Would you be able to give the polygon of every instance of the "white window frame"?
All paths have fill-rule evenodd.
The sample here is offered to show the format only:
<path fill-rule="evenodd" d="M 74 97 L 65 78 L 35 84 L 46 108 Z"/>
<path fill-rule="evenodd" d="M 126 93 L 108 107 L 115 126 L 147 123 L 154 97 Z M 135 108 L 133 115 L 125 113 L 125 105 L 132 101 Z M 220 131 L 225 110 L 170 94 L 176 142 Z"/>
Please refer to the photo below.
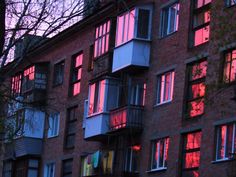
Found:
<path fill-rule="evenodd" d="M 53 162 L 49 163 L 46 163 L 44 167 L 44 177 L 55 177 L 55 163 Z M 51 175 L 51 168 L 53 170 Z"/>
<path fill-rule="evenodd" d="M 47 137 L 50 138 L 55 137 L 59 135 L 60 119 L 60 113 L 58 112 L 56 113 L 49 114 L 51 115 L 47 118 L 49 119 L 48 122 L 49 125 L 48 129 L 48 133 Z"/>
<path fill-rule="evenodd" d="M 229 160 L 230 158 L 229 154 L 228 157 L 226 156 L 227 150 L 226 148 L 227 146 L 228 141 L 227 143 L 228 137 L 227 139 L 228 133 L 228 125 L 231 125 L 229 124 L 225 124 L 227 125 L 222 125 L 218 127 L 217 128 L 217 134 L 216 149 L 216 155 L 215 157 L 216 161 L 220 161 Z M 226 126 L 226 133 L 224 139 L 225 137 L 224 148 L 224 157 L 222 158 L 218 158 L 219 144 L 219 138 L 221 138 L 220 130 L 222 126 Z M 234 152 L 235 146 L 234 148 L 235 137 L 236 123 L 231 123 L 233 124 L 233 128 L 232 143 L 231 152 L 232 154 L 236 152 Z"/>
<path fill-rule="evenodd" d="M 151 161 L 151 171 L 166 169 L 167 169 L 167 166 L 165 166 L 165 162 L 166 150 L 166 142 L 169 138 L 170 137 L 166 137 L 164 138 L 158 139 L 152 142 L 152 146 Z M 160 165 L 160 141 L 163 140 L 164 140 L 163 153 L 163 165 L 161 168 Z M 156 165 L 157 167 L 156 168 L 152 168 L 154 159 L 155 157 L 155 146 L 158 142 L 158 157 L 159 157 L 157 161 L 156 160 L 157 165 Z"/>
<path fill-rule="evenodd" d="M 156 101 L 156 105 L 159 105 L 167 103 L 172 101 L 173 99 L 174 84 L 175 72 L 174 70 L 170 71 L 164 73 L 157 76 L 157 90 Z M 166 77 L 168 74 L 172 74 L 169 76 L 171 77 L 170 80 L 170 86 L 168 90 L 169 93 L 168 98 L 169 98 L 168 100 L 164 100 L 165 94 L 166 78 Z M 164 77 L 164 82 L 162 85 L 162 77 Z M 164 87 L 161 86 L 164 85 Z"/>
<path fill-rule="evenodd" d="M 162 9 L 161 22 L 161 37 L 164 37 L 169 35 L 177 31 L 178 31 L 178 27 L 177 24 L 179 24 L 179 13 L 180 7 L 179 2 L 176 2 L 174 3 L 169 6 L 165 7 Z M 174 25 L 174 31 L 170 31 L 171 27 L 170 29 L 171 24 L 170 26 L 171 20 L 171 8 L 176 5 L 178 6 L 178 8 L 175 12 Z M 166 11 L 168 16 L 167 21 L 167 29 L 164 28 L 164 26 L 165 22 L 166 22 L 164 18 L 166 14 Z M 166 35 L 165 33 L 166 31 Z"/>

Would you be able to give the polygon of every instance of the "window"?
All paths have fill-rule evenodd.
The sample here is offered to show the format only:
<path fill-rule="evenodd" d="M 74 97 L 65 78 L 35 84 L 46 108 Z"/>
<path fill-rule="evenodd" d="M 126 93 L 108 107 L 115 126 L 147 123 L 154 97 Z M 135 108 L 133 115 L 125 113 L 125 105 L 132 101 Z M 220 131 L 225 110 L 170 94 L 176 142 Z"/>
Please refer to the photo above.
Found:
<path fill-rule="evenodd" d="M 95 36 L 94 53 L 94 58 L 98 57 L 102 55 L 107 52 L 108 52 L 109 46 L 109 42 L 110 30 L 111 22 L 109 19 L 108 21 L 104 23 L 97 27 L 96 26 L 95 34 L 96 32 Z"/>
<path fill-rule="evenodd" d="M 30 67 L 25 70 L 24 70 L 23 85 L 23 91 L 25 92 L 33 88 L 34 84 L 35 74 L 35 66 L 32 66 Z"/>
<path fill-rule="evenodd" d="M 210 5 L 211 0 L 194 0 L 195 4 L 194 3 L 193 16 L 193 20 L 192 24 L 193 30 L 193 41 L 194 41 L 192 45 L 195 46 L 196 46 L 200 45 L 209 41 L 210 29 L 210 8 L 209 3 Z"/>
<path fill-rule="evenodd" d="M 125 170 L 125 172 L 134 173 L 138 173 L 139 171 L 139 167 L 140 157 L 139 159 L 141 147 L 140 145 L 135 145 L 130 147 L 129 147 L 126 152 Z"/>
<path fill-rule="evenodd" d="M 107 81 L 103 80 L 96 83 L 91 84 L 89 87 L 89 110 L 88 114 L 89 116 L 95 113 L 99 113 L 103 111 L 104 111 L 104 107 L 105 91 L 105 86 L 106 82 Z"/>
<path fill-rule="evenodd" d="M 72 169 L 73 159 L 66 159 L 68 160 L 63 160 L 62 165 L 62 177 L 72 177 Z"/>
<path fill-rule="evenodd" d="M 226 53 L 224 57 L 224 67 L 223 80 L 225 83 L 229 83 L 235 81 L 236 77 L 236 50 L 232 50 L 232 51 Z"/>
<path fill-rule="evenodd" d="M 55 163 L 47 163 L 45 166 L 44 173 L 44 177 L 54 177 L 55 175 Z"/>
<path fill-rule="evenodd" d="M 139 83 L 135 84 L 132 84 L 131 89 L 131 94 L 130 103 L 131 105 L 144 106 L 145 104 L 146 88 L 146 83 Z"/>
<path fill-rule="evenodd" d="M 49 119 L 49 125 L 48 134 L 48 138 L 57 136 L 59 133 L 60 117 L 60 113 L 53 113 L 55 114 L 50 114 Z"/>
<path fill-rule="evenodd" d="M 204 113 L 204 106 L 205 108 L 204 100 L 205 92 L 206 88 L 205 81 L 207 70 L 207 62 L 206 60 L 202 60 L 189 65 L 188 66 L 188 82 L 187 99 L 186 97 L 187 103 L 186 105 L 187 107 L 185 112 L 187 117 L 190 118 L 201 115 Z"/>
<path fill-rule="evenodd" d="M 152 142 L 152 146 L 151 163 L 151 170 L 153 170 L 167 168 L 168 151 L 169 147 L 169 138 L 161 138 L 163 139 L 159 139 Z"/>
<path fill-rule="evenodd" d="M 129 41 L 135 37 L 136 38 L 149 39 L 150 37 L 150 19 L 151 11 L 149 7 L 149 9 L 139 8 L 135 8 L 119 16 L 118 17 L 117 21 L 116 40 L 116 46 L 120 46 L 120 45 Z"/>
<path fill-rule="evenodd" d="M 78 54 L 76 57 L 73 58 L 72 65 L 72 72 L 71 89 L 71 95 L 74 96 L 79 94 L 80 92 L 81 77 L 82 73 L 82 67 L 83 57 L 83 53 Z"/>
<path fill-rule="evenodd" d="M 184 136 L 183 146 L 183 150 L 182 173 L 182 177 L 189 177 L 187 176 L 195 177 L 199 177 L 199 173 L 198 170 L 200 163 L 200 152 L 201 136 L 201 132 L 192 132 L 194 133 L 189 133 L 185 135 Z"/>
<path fill-rule="evenodd" d="M 229 6 L 227 7 L 232 6 L 236 4 L 236 0 L 225 0 L 226 6 Z"/>
<path fill-rule="evenodd" d="M 162 14 L 161 31 L 161 36 L 163 37 L 172 33 L 178 30 L 179 20 L 179 3 L 176 3 L 162 9 Z"/>
<path fill-rule="evenodd" d="M 12 95 L 15 96 L 19 95 L 21 92 L 21 84 L 22 80 L 20 79 L 22 79 L 22 75 L 20 74 L 18 74 L 12 77 L 12 79 L 11 86 L 12 84 L 11 91 Z"/>
<path fill-rule="evenodd" d="M 63 61 L 54 65 L 54 73 L 53 77 L 54 75 L 53 81 L 53 85 L 55 86 L 59 85 L 63 83 L 64 73 L 64 68 L 65 62 Z"/>
<path fill-rule="evenodd" d="M 217 134 L 216 139 L 217 137 L 216 144 L 216 160 L 220 160 L 229 159 L 236 151 L 236 134 L 235 123 L 230 123 L 232 124 L 222 125 L 218 127 L 216 132 Z"/>
<path fill-rule="evenodd" d="M 74 147 L 76 131 L 77 117 L 77 107 L 72 107 L 74 108 L 69 108 L 67 111 L 67 123 L 65 139 L 65 148 L 72 148 Z"/>
<path fill-rule="evenodd" d="M 159 76 L 158 75 L 157 82 L 157 104 L 162 104 L 167 102 L 172 101 L 173 96 L 174 80 L 174 71 L 170 71 L 170 72 L 165 73 Z"/>
<path fill-rule="evenodd" d="M 38 176 L 39 161 L 38 160 L 30 159 L 28 163 L 28 177 L 38 177 Z"/>
<path fill-rule="evenodd" d="M 1 176 L 6 177 L 12 177 L 12 162 L 8 161 L 7 161 L 3 163 L 3 172 L 2 170 L 3 175 Z"/>

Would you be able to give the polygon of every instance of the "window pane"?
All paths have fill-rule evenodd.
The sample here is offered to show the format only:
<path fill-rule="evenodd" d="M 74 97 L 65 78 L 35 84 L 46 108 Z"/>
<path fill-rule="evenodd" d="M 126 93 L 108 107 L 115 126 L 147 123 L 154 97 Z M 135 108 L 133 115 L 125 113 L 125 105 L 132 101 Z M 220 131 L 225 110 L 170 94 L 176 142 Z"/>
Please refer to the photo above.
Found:
<path fill-rule="evenodd" d="M 204 24 L 210 22 L 210 10 L 206 11 L 204 11 L 200 13 L 197 13 L 194 17 L 194 28 Z"/>
<path fill-rule="evenodd" d="M 187 134 L 186 139 L 186 148 L 185 148 L 186 150 L 200 148 L 201 140 L 201 132 L 195 132 L 197 133 L 193 133 Z"/>
<path fill-rule="evenodd" d="M 148 38 L 149 28 L 149 23 L 150 11 L 148 10 L 143 9 L 139 9 L 138 21 L 137 36 L 138 38 L 142 38 L 146 39 Z M 132 28 L 132 32 L 134 31 L 134 27 Z M 130 39 L 134 36 L 132 36 L 128 39 Z M 131 23 L 133 23 L 133 27 L 134 26 L 134 22 Z"/>
<path fill-rule="evenodd" d="M 197 83 L 199 84 L 194 84 L 189 88 L 192 89 L 188 92 L 190 92 L 190 99 L 201 97 L 203 97 L 205 94 L 205 90 L 206 88 L 205 83 Z"/>
<path fill-rule="evenodd" d="M 122 45 L 123 39 L 123 32 L 124 20 L 124 16 L 122 15 L 123 16 L 119 16 L 117 22 L 118 20 L 116 35 L 116 46 L 120 45 L 121 43 Z"/>
<path fill-rule="evenodd" d="M 38 177 L 38 171 L 33 169 L 29 169 L 28 172 L 28 176 L 26 177 Z"/>
<path fill-rule="evenodd" d="M 193 101 L 188 104 L 189 110 L 188 109 L 190 117 L 194 117 L 200 115 L 204 113 L 204 99 L 199 99 L 194 101 Z"/>
<path fill-rule="evenodd" d="M 80 93 L 80 82 L 73 84 L 73 96 L 74 96 Z"/>
<path fill-rule="evenodd" d="M 196 152 L 186 153 L 185 156 L 185 166 L 183 166 L 187 169 L 188 168 L 192 168 L 199 167 L 200 161 L 200 151 L 198 151 Z"/>
<path fill-rule="evenodd" d="M 206 77 L 207 69 L 207 61 L 203 61 L 203 62 L 198 63 L 192 66 L 192 69 L 190 75 L 191 73 L 191 80 L 194 80 L 199 79 L 205 77 Z"/>
<path fill-rule="evenodd" d="M 195 34 L 194 45 L 195 46 L 197 46 L 204 43 L 209 41 L 210 26 L 209 25 L 207 26 L 202 28 L 198 30 L 196 30 L 194 36 Z"/>

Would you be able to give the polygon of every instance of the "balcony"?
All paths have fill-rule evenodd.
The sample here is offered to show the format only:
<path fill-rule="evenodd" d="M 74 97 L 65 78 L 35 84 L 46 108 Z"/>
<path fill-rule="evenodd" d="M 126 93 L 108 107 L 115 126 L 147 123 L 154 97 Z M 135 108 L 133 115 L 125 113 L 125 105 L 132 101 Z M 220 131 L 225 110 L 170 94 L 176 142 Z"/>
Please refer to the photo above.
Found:
<path fill-rule="evenodd" d="M 150 52 L 151 30 L 152 22 L 151 24 L 152 18 L 152 5 L 148 4 L 143 6 L 138 6 L 124 13 L 117 17 L 116 43 L 116 47 L 115 47 L 113 55 L 113 59 L 112 72 L 117 72 L 122 70 L 123 71 L 128 69 L 135 70 L 141 68 L 149 68 Z"/>
<path fill-rule="evenodd" d="M 147 68 L 149 67 L 150 53 L 150 42 L 148 41 L 136 39 L 134 39 L 114 49 L 113 63 L 112 70 L 113 73 L 120 70 L 127 69 L 132 67 L 139 68 Z"/>
<path fill-rule="evenodd" d="M 110 113 L 110 131 L 112 132 L 120 130 L 130 129 L 137 130 L 142 130 L 142 115 L 144 107 L 142 106 L 130 105 L 128 106 L 127 106 L 112 110 Z"/>
<path fill-rule="evenodd" d="M 87 103 L 85 103 L 85 108 L 84 123 L 85 133 L 84 138 L 87 140 L 99 140 L 105 136 L 109 130 L 109 116 L 110 118 L 109 110 L 116 108 L 118 103 L 117 98 L 118 100 L 119 87 L 118 80 L 112 78 L 108 78 L 95 83 L 90 84 L 89 89 L 89 95 Z"/>
<path fill-rule="evenodd" d="M 25 108 L 20 110 L 19 110 L 12 116 L 7 118 L 6 125 L 7 132 L 6 135 L 7 140 L 6 142 L 6 146 L 11 148 L 12 153 L 8 152 L 6 153 L 9 154 L 14 154 L 15 157 L 19 157 L 27 155 L 40 155 L 42 151 L 43 135 L 44 129 L 45 113 L 31 108 Z"/>
<path fill-rule="evenodd" d="M 34 103 L 38 103 L 40 105 L 44 102 L 45 102 L 47 83 L 48 63 L 38 63 L 34 65 L 29 67 L 24 70 L 22 85 L 22 94 L 26 102 Z"/>

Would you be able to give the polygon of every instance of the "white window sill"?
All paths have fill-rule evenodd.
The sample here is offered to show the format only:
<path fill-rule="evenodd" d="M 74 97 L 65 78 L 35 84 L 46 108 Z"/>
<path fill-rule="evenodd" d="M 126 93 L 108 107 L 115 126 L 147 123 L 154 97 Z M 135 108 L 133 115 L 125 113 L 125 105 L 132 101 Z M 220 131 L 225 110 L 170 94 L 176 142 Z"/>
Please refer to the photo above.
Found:
<path fill-rule="evenodd" d="M 167 170 L 167 167 L 163 167 L 161 168 L 153 169 L 146 171 L 146 173 L 150 173 L 155 172 Z"/>
<path fill-rule="evenodd" d="M 218 159 L 214 161 L 211 161 L 211 163 L 215 164 L 213 163 L 218 163 L 225 162 L 233 160 L 228 158 L 224 158 L 222 159 Z"/>
<path fill-rule="evenodd" d="M 172 100 L 169 100 L 161 103 L 157 103 L 153 106 L 156 107 L 160 106 L 166 104 L 167 104 L 172 102 Z"/>
<path fill-rule="evenodd" d="M 50 139 L 58 137 L 60 135 L 51 135 L 53 136 L 49 136 L 46 138 Z"/>

